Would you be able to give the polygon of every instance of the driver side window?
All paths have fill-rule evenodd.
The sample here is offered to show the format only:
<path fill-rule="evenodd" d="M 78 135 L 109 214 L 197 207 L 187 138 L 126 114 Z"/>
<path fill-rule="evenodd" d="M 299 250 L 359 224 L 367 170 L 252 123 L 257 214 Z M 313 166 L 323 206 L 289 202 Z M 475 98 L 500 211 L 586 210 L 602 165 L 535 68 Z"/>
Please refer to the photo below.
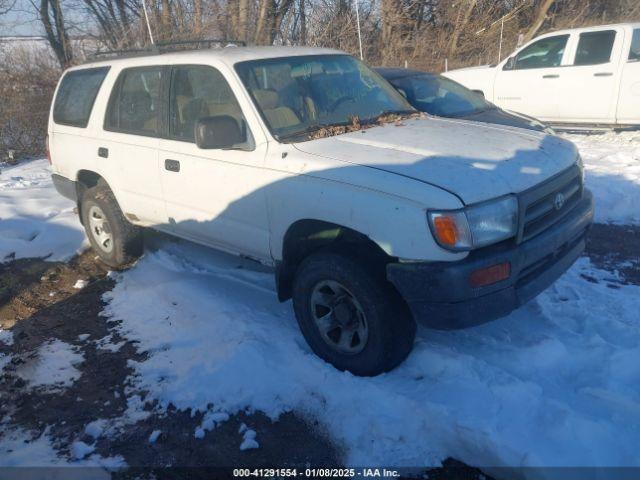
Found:
<path fill-rule="evenodd" d="M 569 37 L 569 35 L 557 35 L 559 36 L 548 37 L 535 42 L 518 53 L 513 64 L 513 70 L 560 67 L 564 53 Z"/>

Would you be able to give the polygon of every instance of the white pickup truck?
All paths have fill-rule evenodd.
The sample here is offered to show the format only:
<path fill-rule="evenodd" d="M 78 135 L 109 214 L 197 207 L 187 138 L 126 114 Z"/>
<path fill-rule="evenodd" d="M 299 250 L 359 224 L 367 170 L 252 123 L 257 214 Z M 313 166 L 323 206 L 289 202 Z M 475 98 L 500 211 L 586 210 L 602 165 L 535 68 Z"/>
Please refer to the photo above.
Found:
<path fill-rule="evenodd" d="M 68 69 L 59 83 L 50 116 L 48 144 L 54 183 L 59 192 L 77 202 L 79 213 L 92 247 L 104 262 L 113 267 L 125 266 L 143 253 L 141 230 L 145 226 L 274 266 L 278 298 L 291 299 L 301 331 L 314 352 L 337 367 L 361 375 L 374 375 L 394 368 L 408 355 L 413 345 L 416 319 L 433 328 L 454 329 L 475 325 L 503 316 L 544 290 L 580 256 L 593 215 L 592 195 L 583 187 L 583 166 L 573 143 L 541 132 L 453 119 L 429 118 L 413 109 L 391 85 L 355 58 L 336 50 L 283 47 L 228 47 L 215 50 L 160 53 L 111 59 Z"/>
<path fill-rule="evenodd" d="M 532 40 L 496 66 L 477 67 L 448 71 L 445 75 L 470 89 L 484 94 L 486 99 L 505 109 L 533 116 L 543 121 L 557 125 L 563 124 L 616 126 L 640 126 L 640 24 L 620 24 L 567 30 L 545 34 Z"/>

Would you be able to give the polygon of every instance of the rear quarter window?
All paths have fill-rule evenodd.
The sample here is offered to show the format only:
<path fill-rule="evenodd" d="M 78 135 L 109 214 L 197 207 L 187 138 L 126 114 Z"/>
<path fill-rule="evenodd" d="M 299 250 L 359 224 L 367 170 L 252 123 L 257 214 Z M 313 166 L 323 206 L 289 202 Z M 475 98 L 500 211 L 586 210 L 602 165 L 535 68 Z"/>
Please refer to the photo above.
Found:
<path fill-rule="evenodd" d="M 67 125 L 82 128 L 87 126 L 95 100 L 104 79 L 109 71 L 109 67 L 95 68 L 71 71 L 64 75 L 57 93 L 54 104 L 53 113 L 53 119 L 56 124 Z"/>

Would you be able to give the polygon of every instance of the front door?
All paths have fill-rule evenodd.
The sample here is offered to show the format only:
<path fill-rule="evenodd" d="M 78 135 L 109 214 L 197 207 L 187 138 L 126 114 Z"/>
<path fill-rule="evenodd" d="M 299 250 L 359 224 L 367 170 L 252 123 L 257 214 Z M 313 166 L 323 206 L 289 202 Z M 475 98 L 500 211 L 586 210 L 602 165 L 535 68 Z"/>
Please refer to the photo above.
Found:
<path fill-rule="evenodd" d="M 563 70 L 562 66 L 569 37 L 568 33 L 543 38 L 532 43 L 524 48 L 505 63 L 497 73 L 494 88 L 494 103 L 504 109 L 527 114 L 542 120 L 556 119 L 558 112 L 557 106 L 559 81 Z"/>
<path fill-rule="evenodd" d="M 160 140 L 160 174 L 166 205 L 168 229 L 184 237 L 234 253 L 241 253 L 263 260 L 270 259 L 268 219 L 264 187 L 266 175 L 263 169 L 267 143 L 256 145 L 245 118 L 233 92 L 223 75 L 213 67 L 197 65 L 179 65 L 172 68 L 169 96 L 169 113 L 168 138 Z M 244 140 L 230 149 L 201 149 L 196 145 L 194 132 L 197 121 L 205 117 L 230 117 L 244 134 Z"/>

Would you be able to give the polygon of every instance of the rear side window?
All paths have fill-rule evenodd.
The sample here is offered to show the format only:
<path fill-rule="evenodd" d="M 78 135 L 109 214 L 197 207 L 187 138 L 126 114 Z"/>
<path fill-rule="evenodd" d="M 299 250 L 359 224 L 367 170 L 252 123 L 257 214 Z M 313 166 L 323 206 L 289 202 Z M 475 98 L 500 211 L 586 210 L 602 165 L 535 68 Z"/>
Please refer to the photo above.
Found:
<path fill-rule="evenodd" d="M 609 31 L 588 32 L 580 34 L 574 65 L 578 66 L 604 64 L 610 61 L 612 50 L 616 35 L 615 30 L 607 30 Z"/>
<path fill-rule="evenodd" d="M 105 122 L 105 129 L 118 132 L 149 136 L 158 136 L 160 132 L 161 89 L 163 72 L 163 67 L 142 67 L 128 69 L 123 71 L 117 81 L 110 99 Z"/>
<path fill-rule="evenodd" d="M 53 118 L 55 123 L 60 124 L 83 128 L 87 126 L 96 96 L 110 67 L 102 67 L 100 68 L 95 68 L 68 72 L 63 78 L 54 102 Z"/>
<path fill-rule="evenodd" d="M 633 34 L 632 43 L 629 55 L 629 60 L 636 61 L 640 60 L 640 29 L 635 29 Z"/>

